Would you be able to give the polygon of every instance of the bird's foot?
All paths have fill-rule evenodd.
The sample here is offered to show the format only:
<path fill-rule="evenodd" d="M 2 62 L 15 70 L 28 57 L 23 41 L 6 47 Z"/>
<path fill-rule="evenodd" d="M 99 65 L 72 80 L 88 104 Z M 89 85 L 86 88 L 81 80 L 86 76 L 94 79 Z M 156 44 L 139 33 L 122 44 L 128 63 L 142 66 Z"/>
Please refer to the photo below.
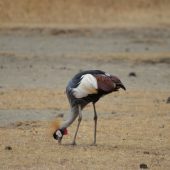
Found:
<path fill-rule="evenodd" d="M 74 140 L 71 144 L 72 146 L 76 146 L 77 145 L 75 141 Z"/>
<path fill-rule="evenodd" d="M 90 145 L 92 146 L 96 146 L 98 145 L 94 142 Z"/>
<path fill-rule="evenodd" d="M 58 145 L 61 145 L 61 140 L 58 140 Z"/>

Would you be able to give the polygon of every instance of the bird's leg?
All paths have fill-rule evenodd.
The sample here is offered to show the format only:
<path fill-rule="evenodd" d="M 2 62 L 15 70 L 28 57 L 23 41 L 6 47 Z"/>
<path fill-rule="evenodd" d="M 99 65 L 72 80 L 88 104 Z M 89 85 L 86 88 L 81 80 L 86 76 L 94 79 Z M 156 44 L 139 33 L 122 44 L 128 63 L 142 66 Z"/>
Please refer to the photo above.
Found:
<path fill-rule="evenodd" d="M 96 145 L 96 137 L 97 123 L 97 114 L 95 106 L 95 103 L 93 103 L 94 113 L 94 140 L 93 145 Z"/>
<path fill-rule="evenodd" d="M 76 139 L 76 138 L 79 128 L 82 118 L 82 115 L 81 108 L 82 107 L 78 106 L 79 117 L 78 118 L 78 123 L 77 127 L 73 140 L 72 145 L 76 145 L 76 141 L 75 143 Z"/>

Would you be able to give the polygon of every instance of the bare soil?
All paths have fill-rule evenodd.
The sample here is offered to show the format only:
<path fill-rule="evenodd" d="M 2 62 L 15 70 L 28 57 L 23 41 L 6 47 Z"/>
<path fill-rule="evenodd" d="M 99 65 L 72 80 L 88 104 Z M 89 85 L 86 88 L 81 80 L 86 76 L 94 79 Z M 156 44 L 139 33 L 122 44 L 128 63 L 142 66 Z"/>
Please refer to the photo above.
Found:
<path fill-rule="evenodd" d="M 156 170 L 170 170 L 170 104 L 168 99 L 170 95 L 170 12 L 170 0 L 129 0 L 125 1 L 109 0 L 67 0 L 63 1 L 33 0 L 0 0 L 0 170 L 44 170 L 63 169 L 75 170 L 79 169 L 108 170 L 112 169 L 119 170 L 129 169 L 134 170 L 144 168 Z M 119 77 L 126 87 L 128 91 L 122 91 L 111 94 L 102 98 L 96 105 L 98 114 L 97 146 L 92 146 L 94 126 L 93 119 L 93 110 L 90 104 L 83 110 L 83 118 L 77 138 L 77 146 L 70 146 L 77 124 L 76 120 L 68 129 L 68 135 L 63 138 L 62 145 L 58 145 L 52 136 L 51 122 L 57 119 L 61 122 L 66 119 L 69 113 L 69 105 L 65 93 L 66 84 L 75 73 L 88 69 L 100 69 Z"/>
<path fill-rule="evenodd" d="M 170 44 L 169 39 L 170 31 L 168 28 L 164 29 L 142 29 L 135 28 L 119 30 L 115 29 L 79 30 L 69 30 L 58 33 L 57 29 L 50 29 L 34 30 L 30 29 L 10 30 L 1 30 L 0 37 L 0 116 L 0 165 L 1 169 L 12 169 L 16 170 L 21 169 L 140 169 L 140 164 L 146 164 L 149 169 L 170 169 L 170 105 L 166 102 L 170 94 L 169 86 L 170 84 L 170 54 L 169 50 Z M 69 128 L 69 135 L 64 137 L 61 147 L 54 141 L 50 132 L 50 123 L 57 118 L 61 121 L 67 117 L 69 107 L 65 93 L 65 87 L 68 81 L 75 73 L 87 69 L 100 69 L 116 75 L 120 78 L 127 88 L 126 92 L 122 91 L 106 96 L 97 103 L 97 110 L 99 114 L 97 137 L 97 146 L 91 146 L 93 139 L 93 111 L 90 104 L 83 112 L 83 119 L 78 136 L 77 141 L 78 145 L 74 147 L 70 145 L 73 137 L 77 121 Z"/>

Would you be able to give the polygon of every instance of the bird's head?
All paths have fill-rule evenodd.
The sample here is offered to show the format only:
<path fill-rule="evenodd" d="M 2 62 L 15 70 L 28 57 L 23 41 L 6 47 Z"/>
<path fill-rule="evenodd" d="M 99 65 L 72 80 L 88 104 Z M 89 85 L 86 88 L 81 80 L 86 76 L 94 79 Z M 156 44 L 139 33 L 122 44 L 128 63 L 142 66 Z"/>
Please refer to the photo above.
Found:
<path fill-rule="evenodd" d="M 114 91 L 118 91 L 121 87 L 123 90 L 126 90 L 125 86 L 123 84 L 118 77 L 111 75 L 111 79 L 113 83 L 114 89 Z"/>
<path fill-rule="evenodd" d="M 68 133 L 67 134 L 67 129 L 66 128 L 64 129 L 57 129 L 53 134 L 54 139 L 58 140 L 58 143 L 61 144 L 61 141 L 63 137 L 63 135 L 67 135 Z"/>
<path fill-rule="evenodd" d="M 63 135 L 67 135 L 67 129 L 65 128 L 60 128 L 60 122 L 57 118 L 56 120 L 52 121 L 50 125 L 50 134 L 55 138 L 53 139 L 58 140 L 58 143 L 61 144 L 61 141 L 63 137 Z"/>

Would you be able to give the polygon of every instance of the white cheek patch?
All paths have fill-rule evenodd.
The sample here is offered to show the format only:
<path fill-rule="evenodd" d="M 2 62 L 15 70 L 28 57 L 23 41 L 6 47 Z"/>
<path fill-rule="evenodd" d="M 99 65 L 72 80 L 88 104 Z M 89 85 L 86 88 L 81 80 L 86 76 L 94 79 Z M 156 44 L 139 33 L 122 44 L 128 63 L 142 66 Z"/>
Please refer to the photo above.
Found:
<path fill-rule="evenodd" d="M 62 134 L 60 130 L 57 130 L 56 134 L 60 139 L 62 136 Z"/>
<path fill-rule="evenodd" d="M 82 98 L 88 96 L 90 94 L 96 94 L 97 92 L 97 82 L 96 78 L 93 75 L 89 74 L 85 74 L 87 75 L 83 75 L 79 85 L 77 86 L 79 87 L 74 88 L 73 91 L 73 95 L 77 98 Z"/>

